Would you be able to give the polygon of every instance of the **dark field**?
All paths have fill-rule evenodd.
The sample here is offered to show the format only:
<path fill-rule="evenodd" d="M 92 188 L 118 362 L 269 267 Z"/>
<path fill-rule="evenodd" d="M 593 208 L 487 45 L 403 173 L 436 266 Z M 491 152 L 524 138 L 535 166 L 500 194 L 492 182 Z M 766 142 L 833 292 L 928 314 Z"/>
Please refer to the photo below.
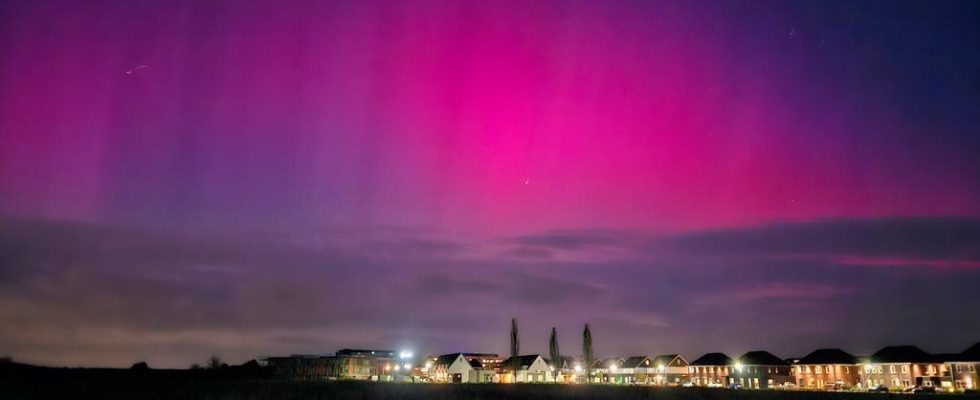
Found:
<path fill-rule="evenodd" d="M 769 391 L 734 391 L 723 389 L 684 388 L 661 388 L 596 385 L 559 385 L 533 384 L 521 385 L 455 384 L 401 384 L 345 381 L 339 382 L 299 382 L 285 381 L 259 376 L 249 378 L 205 371 L 172 371 L 162 370 L 140 371 L 102 369 L 55 369 L 51 368 L 9 369 L 0 368 L 0 399 L 216 399 L 337 399 L 341 400 L 414 399 L 456 400 L 471 399 L 598 399 L 606 400 L 661 399 L 723 400 L 746 399 L 874 399 L 907 398 L 913 395 L 899 394 L 884 395 L 859 393 L 793 392 Z M 980 399 L 978 395 L 916 395 L 934 398 Z"/>

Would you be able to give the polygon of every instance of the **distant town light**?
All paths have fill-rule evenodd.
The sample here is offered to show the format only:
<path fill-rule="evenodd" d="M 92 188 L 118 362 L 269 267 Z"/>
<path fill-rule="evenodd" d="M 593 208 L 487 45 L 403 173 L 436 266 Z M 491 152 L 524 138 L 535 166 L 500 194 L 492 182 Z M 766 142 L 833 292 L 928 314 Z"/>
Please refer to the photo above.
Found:
<path fill-rule="evenodd" d="M 394 369 L 396 372 L 400 370 L 401 366 L 397 364 L 396 364 L 394 368 Z"/>
<path fill-rule="evenodd" d="M 403 350 L 403 351 L 400 352 L 399 357 L 403 359 L 405 359 L 412 358 L 413 354 L 412 352 Z"/>
<path fill-rule="evenodd" d="M 412 364 L 410 363 L 406 363 L 405 362 L 404 367 L 407 370 L 411 370 L 412 366 Z"/>
<path fill-rule="evenodd" d="M 577 372 L 581 372 L 582 370 L 582 366 L 578 364 L 575 364 L 574 366 L 574 370 Z"/>

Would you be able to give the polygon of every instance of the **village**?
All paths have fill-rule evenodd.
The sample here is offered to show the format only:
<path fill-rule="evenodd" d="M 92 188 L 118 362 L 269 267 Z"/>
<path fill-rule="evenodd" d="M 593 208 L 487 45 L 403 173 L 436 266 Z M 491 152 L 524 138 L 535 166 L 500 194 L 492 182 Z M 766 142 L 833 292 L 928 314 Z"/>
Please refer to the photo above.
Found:
<path fill-rule="evenodd" d="M 691 360 L 680 354 L 639 355 L 599 358 L 591 355 L 591 335 L 587 325 L 582 357 L 561 356 L 553 330 L 549 356 L 519 353 L 515 323 L 511 334 L 512 356 L 502 356 L 495 353 L 459 352 L 419 357 L 410 351 L 343 349 L 331 355 L 294 355 L 282 357 L 267 357 L 261 360 L 279 377 L 306 381 L 329 380 L 361 380 L 426 383 L 539 383 L 636 385 L 746 389 L 895 392 L 931 393 L 940 392 L 972 392 L 976 390 L 980 365 L 980 341 L 959 353 L 930 353 L 912 345 L 886 346 L 868 356 L 858 356 L 837 348 L 818 349 L 798 358 L 783 358 L 763 350 L 750 351 L 734 357 L 720 352 L 707 353 Z"/>

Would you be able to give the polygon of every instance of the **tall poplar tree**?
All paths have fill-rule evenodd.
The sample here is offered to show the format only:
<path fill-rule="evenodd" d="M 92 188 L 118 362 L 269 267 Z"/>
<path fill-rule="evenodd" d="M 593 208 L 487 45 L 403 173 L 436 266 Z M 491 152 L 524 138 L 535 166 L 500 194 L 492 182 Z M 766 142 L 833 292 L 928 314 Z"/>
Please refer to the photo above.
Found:
<path fill-rule="evenodd" d="M 552 365 L 554 369 L 553 374 L 553 379 L 557 380 L 557 377 L 562 365 L 561 366 L 562 361 L 558 343 L 557 338 L 556 328 L 553 326 L 551 333 L 549 344 L 549 354 L 552 361 Z"/>
<path fill-rule="evenodd" d="M 594 362 L 593 348 L 592 341 L 592 337 L 589 325 L 585 324 L 583 335 L 583 360 L 586 365 L 585 365 L 587 380 L 589 382 L 591 382 L 591 368 Z"/>

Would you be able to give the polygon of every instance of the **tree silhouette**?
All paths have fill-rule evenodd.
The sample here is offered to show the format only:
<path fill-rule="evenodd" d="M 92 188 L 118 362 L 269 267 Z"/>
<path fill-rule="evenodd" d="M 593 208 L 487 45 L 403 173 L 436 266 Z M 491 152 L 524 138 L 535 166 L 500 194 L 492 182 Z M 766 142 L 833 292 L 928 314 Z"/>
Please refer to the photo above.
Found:
<path fill-rule="evenodd" d="M 554 369 L 553 374 L 553 379 L 557 380 L 558 373 L 561 367 L 561 356 L 557 339 L 557 335 L 555 327 L 553 327 L 551 333 L 549 344 L 549 354 L 552 361 L 552 365 Z"/>
<path fill-rule="evenodd" d="M 514 373 L 514 379 L 516 382 L 517 376 L 517 371 L 520 365 L 520 361 L 518 360 L 519 350 L 519 342 L 518 327 L 517 323 L 516 318 L 512 318 L 512 323 L 510 335 L 511 368 L 513 369 Z"/>
<path fill-rule="evenodd" d="M 210 370 L 216 370 L 221 368 L 222 367 L 222 363 L 219 357 L 212 355 L 209 359 L 207 363 L 206 368 Z"/>
<path fill-rule="evenodd" d="M 585 368 L 586 372 L 587 382 L 591 382 L 591 368 L 594 361 L 591 330 L 588 323 L 586 323 L 583 334 L 583 361 L 585 364 Z"/>

